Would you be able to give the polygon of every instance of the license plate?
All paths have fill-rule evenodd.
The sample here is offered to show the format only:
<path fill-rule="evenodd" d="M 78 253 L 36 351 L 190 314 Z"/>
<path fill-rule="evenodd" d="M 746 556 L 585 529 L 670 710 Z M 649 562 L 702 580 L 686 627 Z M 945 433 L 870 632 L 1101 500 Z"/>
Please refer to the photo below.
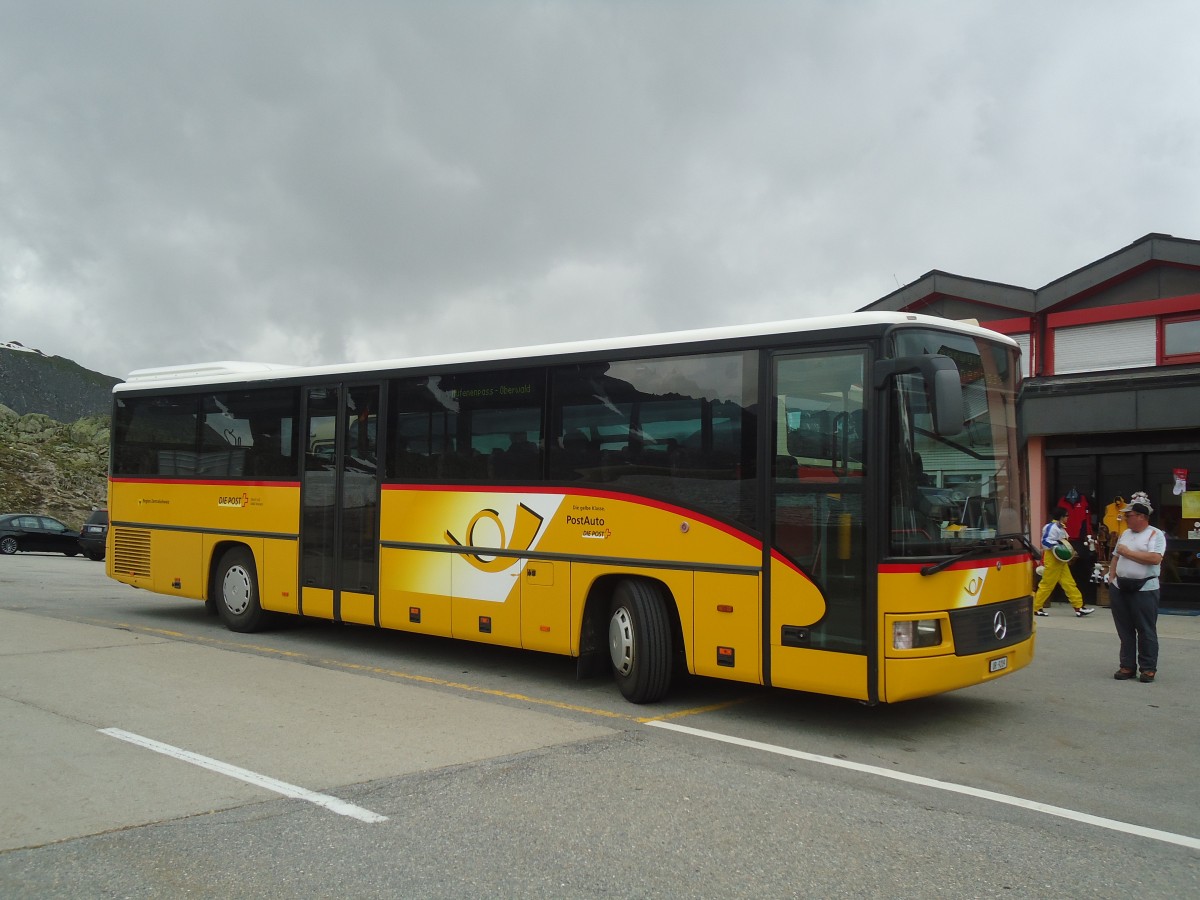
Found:
<path fill-rule="evenodd" d="M 1008 659 L 1006 656 L 990 660 L 989 663 L 989 672 L 993 673 L 1001 671 L 1007 668 L 1008 664 Z"/>

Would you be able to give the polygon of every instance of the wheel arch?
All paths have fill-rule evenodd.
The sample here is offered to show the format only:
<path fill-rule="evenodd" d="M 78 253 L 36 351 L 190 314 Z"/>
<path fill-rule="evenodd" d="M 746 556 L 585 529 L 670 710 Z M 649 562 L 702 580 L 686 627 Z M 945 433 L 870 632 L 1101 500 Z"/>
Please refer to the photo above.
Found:
<path fill-rule="evenodd" d="M 250 633 L 269 628 L 276 619 L 276 614 L 263 609 L 261 604 L 262 584 L 261 560 L 263 549 L 248 541 L 230 540 L 215 542 L 209 563 L 208 594 L 205 607 L 214 611 L 230 631 Z"/>
<path fill-rule="evenodd" d="M 596 578 L 588 589 L 582 617 L 580 641 L 580 676 L 598 674 L 594 671 L 586 671 L 606 662 L 608 657 L 607 634 L 610 607 L 618 584 L 625 580 L 642 581 L 657 589 L 662 597 L 672 634 L 672 642 L 675 655 L 674 665 L 677 672 L 692 671 L 689 656 L 691 640 L 685 640 L 677 599 L 669 584 L 664 580 L 641 572 L 610 572 Z M 592 664 L 584 662 L 590 659 Z"/>
<path fill-rule="evenodd" d="M 207 564 L 206 592 L 204 598 L 206 605 L 215 613 L 215 606 L 218 589 L 217 581 L 221 564 L 225 555 L 229 550 L 237 548 L 245 549 L 253 558 L 257 573 L 261 569 L 259 556 L 254 547 L 246 541 L 226 538 L 222 538 L 214 542 L 210 548 Z"/>

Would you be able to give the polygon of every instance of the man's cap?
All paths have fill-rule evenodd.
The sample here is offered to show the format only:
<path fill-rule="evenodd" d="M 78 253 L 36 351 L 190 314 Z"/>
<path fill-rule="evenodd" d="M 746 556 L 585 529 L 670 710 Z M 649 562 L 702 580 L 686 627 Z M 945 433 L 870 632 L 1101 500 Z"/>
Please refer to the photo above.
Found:
<path fill-rule="evenodd" d="M 1136 512 L 1148 516 L 1154 511 L 1147 494 L 1139 491 L 1134 493 L 1130 502 L 1120 511 L 1124 513 L 1131 512 Z"/>

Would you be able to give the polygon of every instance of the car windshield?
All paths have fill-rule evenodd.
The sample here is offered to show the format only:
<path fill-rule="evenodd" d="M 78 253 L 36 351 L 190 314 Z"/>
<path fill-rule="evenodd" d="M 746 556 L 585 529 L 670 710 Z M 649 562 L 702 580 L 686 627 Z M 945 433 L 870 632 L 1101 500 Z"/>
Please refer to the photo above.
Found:
<path fill-rule="evenodd" d="M 1010 538 L 1018 542 L 1026 532 L 1022 510 L 1027 509 L 1019 465 L 1016 407 L 1019 359 L 1016 348 L 972 336 L 920 330 L 904 330 L 895 335 L 893 351 L 897 356 L 943 355 L 953 360 L 958 367 L 966 420 L 962 433 L 942 436 L 934 431 L 923 376 L 903 375 L 896 378 L 890 413 L 892 430 L 890 494 L 891 552 L 892 556 L 936 556 L 961 552 L 970 541 Z"/>

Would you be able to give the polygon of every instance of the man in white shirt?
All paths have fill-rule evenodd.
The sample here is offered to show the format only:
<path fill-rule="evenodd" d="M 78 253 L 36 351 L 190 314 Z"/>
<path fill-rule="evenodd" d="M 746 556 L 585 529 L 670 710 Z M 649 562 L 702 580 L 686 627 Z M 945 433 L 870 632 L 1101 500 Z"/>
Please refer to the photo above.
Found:
<path fill-rule="evenodd" d="M 1123 511 L 1127 527 L 1114 548 L 1108 578 L 1112 616 L 1120 641 L 1120 666 L 1114 676 L 1117 680 L 1129 680 L 1137 676 L 1141 683 L 1152 683 L 1156 678 L 1159 646 L 1156 628 L 1160 592 L 1159 579 L 1162 560 L 1166 550 L 1166 538 L 1162 531 L 1149 525 L 1149 517 L 1153 509 L 1145 492 L 1137 492 Z"/>

